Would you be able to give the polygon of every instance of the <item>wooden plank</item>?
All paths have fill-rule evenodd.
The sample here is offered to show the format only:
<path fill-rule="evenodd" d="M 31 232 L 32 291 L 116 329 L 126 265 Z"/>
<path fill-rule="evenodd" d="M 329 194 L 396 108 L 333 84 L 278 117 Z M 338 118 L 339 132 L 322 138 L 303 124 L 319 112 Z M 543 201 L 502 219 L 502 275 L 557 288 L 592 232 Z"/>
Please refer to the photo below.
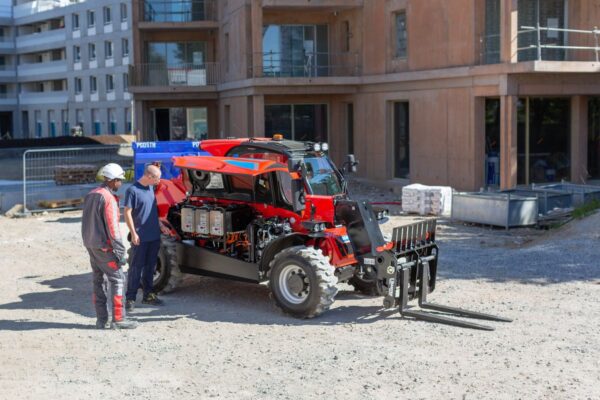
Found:
<path fill-rule="evenodd" d="M 71 199 L 51 200 L 38 201 L 38 207 L 53 209 L 67 207 L 74 207 L 83 204 L 83 198 L 75 198 Z"/>

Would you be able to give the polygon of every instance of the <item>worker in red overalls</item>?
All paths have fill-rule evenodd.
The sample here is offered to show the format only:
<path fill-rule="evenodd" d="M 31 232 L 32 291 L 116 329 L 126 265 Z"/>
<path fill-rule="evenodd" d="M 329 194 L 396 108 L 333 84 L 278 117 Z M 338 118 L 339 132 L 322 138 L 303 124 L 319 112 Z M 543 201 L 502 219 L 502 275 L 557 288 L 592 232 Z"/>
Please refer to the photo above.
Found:
<path fill-rule="evenodd" d="M 82 234 L 83 242 L 90 256 L 91 267 L 93 272 L 93 300 L 97 314 L 96 329 L 132 329 L 137 327 L 137 322 L 125 319 L 123 301 L 124 282 L 125 278 L 122 268 L 126 263 L 126 253 L 121 236 L 119 225 L 120 217 L 118 199 L 114 193 L 120 188 L 125 177 L 123 169 L 117 164 L 111 163 L 103 167 L 99 174 L 103 177 L 104 181 L 101 185 L 86 195 L 83 206 L 82 223 Z M 112 296 L 112 321 L 109 325 L 108 316 L 108 300 L 103 283 L 106 275 Z"/>

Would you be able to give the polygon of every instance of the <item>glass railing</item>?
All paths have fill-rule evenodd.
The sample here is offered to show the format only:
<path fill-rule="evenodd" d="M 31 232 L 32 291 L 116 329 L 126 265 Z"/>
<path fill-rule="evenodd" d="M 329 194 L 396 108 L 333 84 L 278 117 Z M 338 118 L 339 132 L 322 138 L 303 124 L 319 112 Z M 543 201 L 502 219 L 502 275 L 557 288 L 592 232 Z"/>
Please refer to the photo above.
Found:
<path fill-rule="evenodd" d="M 175 0 L 171 1 L 159 0 L 145 0 L 140 3 L 142 8 L 141 13 L 144 22 L 185 22 L 208 21 L 217 21 L 217 13 L 216 0 Z"/>
<path fill-rule="evenodd" d="M 203 86 L 219 84 L 221 76 L 219 63 L 211 63 L 197 64 L 191 63 L 174 65 L 170 65 L 158 63 L 149 63 L 132 66 L 129 74 L 131 86 Z"/>
<path fill-rule="evenodd" d="M 359 76 L 361 72 L 358 53 L 304 52 L 305 51 L 291 52 L 270 52 L 254 53 L 252 58 L 253 62 L 251 67 L 250 75 L 253 77 L 324 77 L 347 76 Z"/>

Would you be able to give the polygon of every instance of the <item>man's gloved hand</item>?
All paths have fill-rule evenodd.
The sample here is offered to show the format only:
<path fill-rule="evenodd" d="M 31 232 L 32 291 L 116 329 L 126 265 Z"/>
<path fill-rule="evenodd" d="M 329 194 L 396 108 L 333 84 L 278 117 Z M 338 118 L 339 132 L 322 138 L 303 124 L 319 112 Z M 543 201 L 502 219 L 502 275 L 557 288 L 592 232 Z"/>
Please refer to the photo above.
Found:
<path fill-rule="evenodd" d="M 118 258 L 118 265 L 121 267 L 126 265 L 127 263 L 127 259 L 125 258 Z"/>

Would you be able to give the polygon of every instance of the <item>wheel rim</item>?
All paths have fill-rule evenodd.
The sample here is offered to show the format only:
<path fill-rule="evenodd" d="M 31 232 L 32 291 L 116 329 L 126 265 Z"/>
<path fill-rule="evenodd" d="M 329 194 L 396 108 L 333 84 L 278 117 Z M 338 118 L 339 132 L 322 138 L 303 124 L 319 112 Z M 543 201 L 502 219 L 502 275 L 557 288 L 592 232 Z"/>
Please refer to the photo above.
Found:
<path fill-rule="evenodd" d="M 158 259 L 157 262 L 156 266 L 154 270 L 153 279 L 153 284 L 156 285 L 158 281 L 159 281 L 162 274 L 162 267 L 160 259 Z"/>
<path fill-rule="evenodd" d="M 308 297 L 310 293 L 310 288 L 309 279 L 304 270 L 299 265 L 291 264 L 284 267 L 283 268 L 279 276 L 279 285 L 283 298 L 288 302 L 294 304 L 299 304 L 305 301 Z"/>

